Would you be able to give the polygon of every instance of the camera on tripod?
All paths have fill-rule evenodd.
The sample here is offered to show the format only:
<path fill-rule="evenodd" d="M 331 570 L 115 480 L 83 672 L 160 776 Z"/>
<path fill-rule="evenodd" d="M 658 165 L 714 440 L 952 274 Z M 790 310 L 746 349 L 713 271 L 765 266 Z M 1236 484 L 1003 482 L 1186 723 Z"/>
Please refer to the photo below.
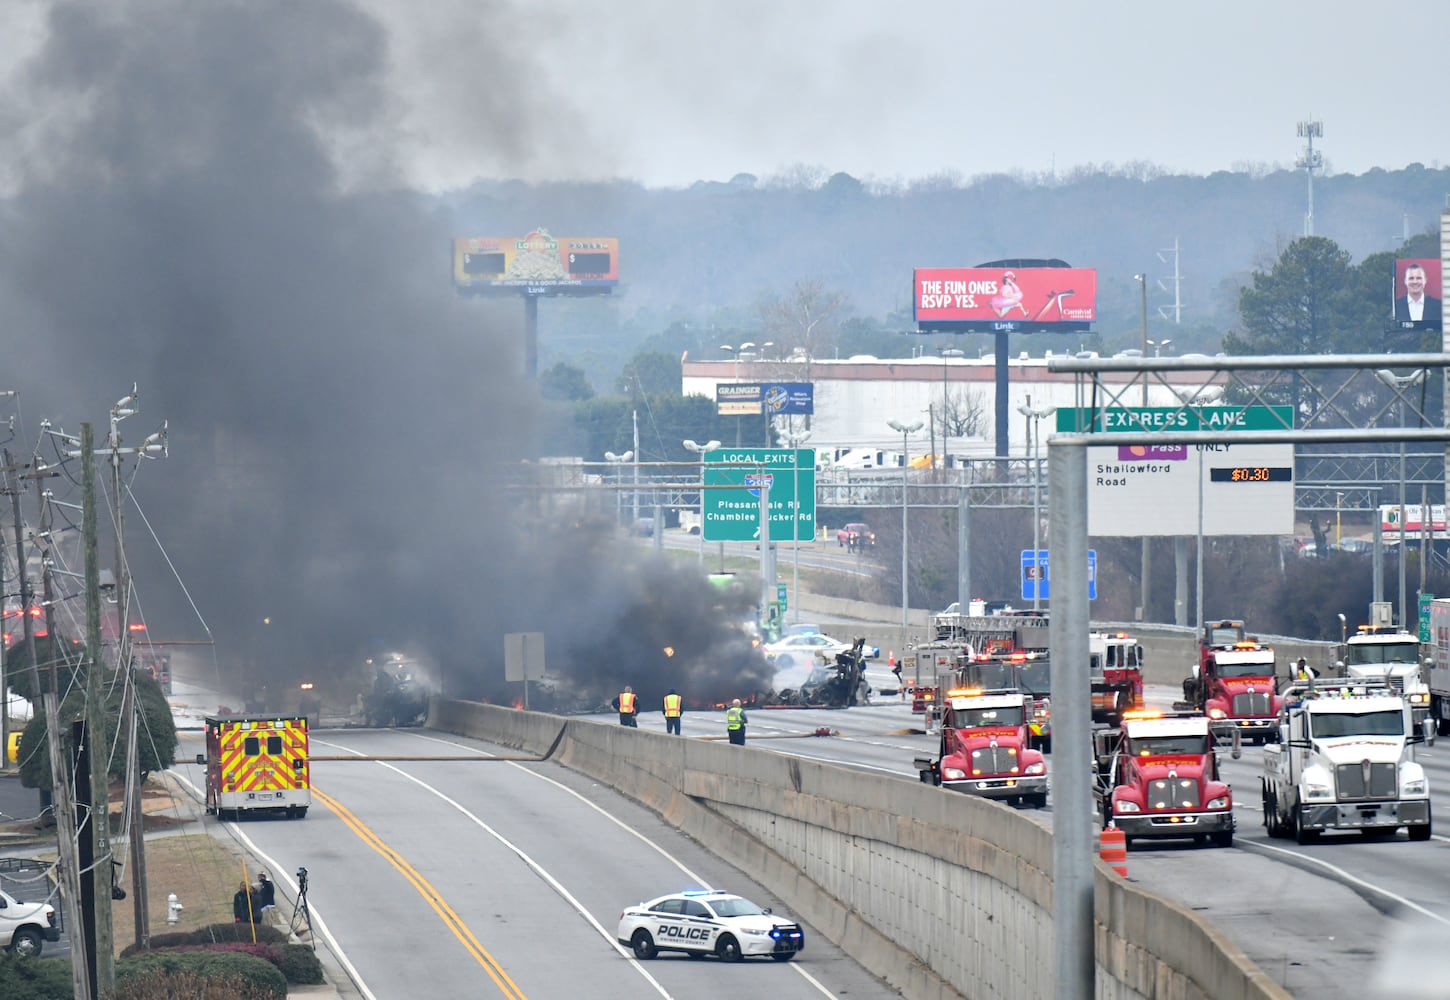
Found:
<path fill-rule="evenodd" d="M 305 889 L 308 877 L 308 869 L 304 866 L 299 866 L 296 875 L 300 889 Z"/>

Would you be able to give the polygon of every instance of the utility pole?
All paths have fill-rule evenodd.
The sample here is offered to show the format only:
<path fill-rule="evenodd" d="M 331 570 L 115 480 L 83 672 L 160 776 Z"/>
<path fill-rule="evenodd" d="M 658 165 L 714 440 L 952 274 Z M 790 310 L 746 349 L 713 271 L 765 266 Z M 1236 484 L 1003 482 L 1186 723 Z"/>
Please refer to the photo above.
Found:
<path fill-rule="evenodd" d="M 32 687 L 41 699 L 47 727 L 47 746 L 50 764 L 52 805 L 57 827 L 58 864 L 63 900 L 70 905 L 67 927 L 79 928 L 84 921 L 77 844 L 77 830 L 73 793 L 66 767 L 67 753 L 62 741 L 55 659 L 61 648 L 53 629 L 49 542 L 49 495 L 40 480 L 60 474 L 48 469 L 37 455 L 30 470 L 20 478 L 35 479 L 39 506 L 39 536 L 48 546 L 42 553 L 44 605 L 51 651 L 46 690 L 41 687 L 32 608 L 33 600 L 27 579 L 23 524 L 20 515 L 18 488 L 12 495 L 18 571 L 21 594 L 24 637 L 32 671 Z M 76 1000 L 92 1000 L 90 952 L 84 935 L 73 932 L 69 935 L 73 954 L 72 965 L 73 992 Z M 14 464 L 7 449 L 4 453 L 6 467 Z"/>
<path fill-rule="evenodd" d="M 95 983 L 97 995 L 104 996 L 114 989 L 114 942 L 111 898 L 114 879 L 109 825 L 109 770 L 105 752 L 104 695 L 107 685 L 101 647 L 94 440 L 93 425 L 81 423 L 81 448 L 83 496 L 83 532 L 87 625 L 87 643 L 85 728 L 90 784 L 90 836 L 93 860 L 90 875 L 93 887 L 94 911 Z"/>
<path fill-rule="evenodd" d="M 122 718 L 126 729 L 126 769 L 124 814 L 127 819 L 136 946 L 149 948 L 149 896 L 145 863 L 144 822 L 140 782 L 138 721 L 139 717 L 129 623 L 131 582 L 125 549 L 124 494 L 121 459 L 126 453 L 144 457 L 167 454 L 167 424 L 136 447 L 121 448 L 119 422 L 136 413 L 137 387 L 134 383 L 131 392 L 112 406 L 107 447 L 93 452 L 110 458 L 116 554 L 116 598 L 118 606 L 118 626 L 116 676 L 123 684 Z M 87 575 L 88 607 L 94 600 L 96 608 L 95 658 L 99 662 L 99 574 L 94 539 L 87 536 Z M 95 524 L 93 459 L 83 456 L 91 489 L 86 499 L 88 523 Z M 88 436 L 83 432 L 83 453 Z"/>

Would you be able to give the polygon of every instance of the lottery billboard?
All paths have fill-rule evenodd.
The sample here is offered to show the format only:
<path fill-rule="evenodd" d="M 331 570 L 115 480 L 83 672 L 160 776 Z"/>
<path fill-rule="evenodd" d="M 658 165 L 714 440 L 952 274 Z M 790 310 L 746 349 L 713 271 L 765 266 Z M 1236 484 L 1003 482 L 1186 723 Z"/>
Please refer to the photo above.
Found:
<path fill-rule="evenodd" d="M 476 237 L 455 239 L 453 250 L 453 278 L 460 291 L 485 292 L 494 291 L 542 294 L 609 290 L 618 284 L 618 239 L 610 237 L 553 237 L 546 229 L 537 229 L 521 237 Z"/>

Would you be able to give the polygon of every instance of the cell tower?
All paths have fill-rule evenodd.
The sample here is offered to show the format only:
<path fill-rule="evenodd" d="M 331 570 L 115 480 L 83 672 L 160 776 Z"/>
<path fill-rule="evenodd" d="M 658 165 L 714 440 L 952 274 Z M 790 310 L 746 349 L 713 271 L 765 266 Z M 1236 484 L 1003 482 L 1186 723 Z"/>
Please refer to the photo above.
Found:
<path fill-rule="evenodd" d="M 1308 197 L 1304 236 L 1314 236 L 1313 178 L 1315 170 L 1322 167 L 1322 155 L 1314 150 L 1314 140 L 1323 136 L 1322 122 L 1311 120 L 1297 122 L 1297 135 L 1306 140 L 1305 151 L 1296 162 L 1296 166 L 1305 169 L 1307 177 Z"/>
<path fill-rule="evenodd" d="M 1173 304 L 1169 306 L 1157 306 L 1159 316 L 1180 325 L 1183 306 L 1181 294 L 1182 276 L 1180 266 L 1180 247 L 1179 238 L 1175 237 L 1173 247 L 1157 251 L 1157 255 L 1163 263 L 1172 263 L 1173 273 L 1171 279 L 1158 279 L 1159 288 L 1173 295 Z"/>

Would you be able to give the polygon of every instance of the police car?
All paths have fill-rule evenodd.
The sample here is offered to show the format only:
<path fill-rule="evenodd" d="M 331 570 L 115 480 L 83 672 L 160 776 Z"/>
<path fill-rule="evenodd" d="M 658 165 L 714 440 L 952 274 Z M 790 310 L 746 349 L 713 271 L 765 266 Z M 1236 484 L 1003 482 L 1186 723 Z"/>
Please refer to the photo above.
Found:
<path fill-rule="evenodd" d="M 804 934 L 800 925 L 778 916 L 737 895 L 717 890 L 689 890 L 664 896 L 627 908 L 621 913 L 617 934 L 618 942 L 630 947 L 638 959 L 652 959 L 661 951 L 682 951 L 695 958 L 711 953 L 724 961 L 736 962 L 745 957 L 767 955 L 778 961 L 788 961 L 804 948 Z"/>

